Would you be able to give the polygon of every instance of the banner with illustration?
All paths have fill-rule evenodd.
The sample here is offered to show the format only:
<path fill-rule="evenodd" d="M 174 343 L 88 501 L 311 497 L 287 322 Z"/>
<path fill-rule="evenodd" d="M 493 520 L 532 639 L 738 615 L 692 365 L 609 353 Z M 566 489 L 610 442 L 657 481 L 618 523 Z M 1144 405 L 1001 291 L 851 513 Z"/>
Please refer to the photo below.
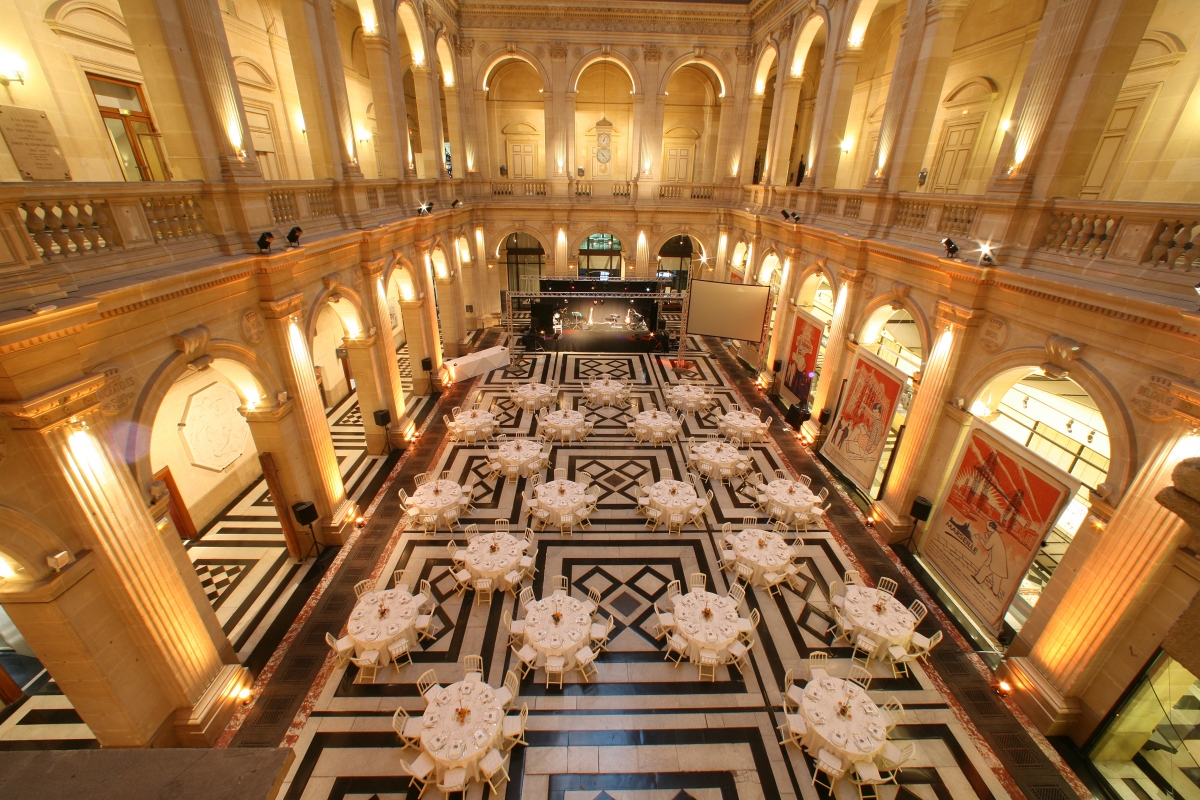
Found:
<path fill-rule="evenodd" d="M 951 477 L 931 519 L 920 551 L 952 586 L 958 595 L 995 634 L 999 632 L 1006 612 L 1043 541 L 1080 486 L 1080 482 L 976 418 L 968 432 Z"/>
<path fill-rule="evenodd" d="M 817 360 L 826 323 L 801 309 L 795 309 L 795 327 L 787 364 L 785 368 L 784 386 L 797 398 L 807 397 L 810 380 L 808 376 L 816 371 Z"/>
<path fill-rule="evenodd" d="M 868 493 L 883 454 L 889 428 L 907 380 L 905 374 L 860 346 L 856 351 L 843 399 L 820 452 L 833 463 L 861 490 Z"/>

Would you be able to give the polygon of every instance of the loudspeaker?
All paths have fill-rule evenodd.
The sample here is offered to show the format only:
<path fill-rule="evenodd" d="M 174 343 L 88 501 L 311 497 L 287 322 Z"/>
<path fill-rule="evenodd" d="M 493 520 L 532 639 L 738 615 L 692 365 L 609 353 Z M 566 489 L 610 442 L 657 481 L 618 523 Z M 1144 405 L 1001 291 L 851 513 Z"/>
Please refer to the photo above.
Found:
<path fill-rule="evenodd" d="M 773 363 L 773 372 L 777 374 L 782 371 L 783 361 L 781 360 L 775 360 Z"/>
<path fill-rule="evenodd" d="M 309 525 L 317 521 L 319 515 L 313 503 L 309 501 L 304 501 L 293 504 L 292 509 L 294 515 L 297 521 L 303 526 Z"/>
<path fill-rule="evenodd" d="M 821 411 L 819 417 L 819 422 L 822 426 L 827 425 L 831 417 L 832 410 L 827 408 Z"/>
<path fill-rule="evenodd" d="M 786 414 L 786 421 L 789 426 L 793 428 L 799 428 L 803 421 L 802 414 L 802 408 L 800 404 L 795 404 L 790 406 Z"/>
<path fill-rule="evenodd" d="M 423 358 L 421 362 L 421 367 L 424 371 L 428 372 L 432 370 L 432 362 L 431 358 Z"/>
<path fill-rule="evenodd" d="M 391 415 L 389 409 L 380 409 L 375 411 L 373 415 L 375 424 L 380 427 L 387 427 L 391 422 Z"/>
<path fill-rule="evenodd" d="M 917 496 L 914 500 L 910 511 L 910 515 L 919 521 L 924 522 L 928 521 L 931 515 L 932 505 L 930 501 L 921 496 Z"/>

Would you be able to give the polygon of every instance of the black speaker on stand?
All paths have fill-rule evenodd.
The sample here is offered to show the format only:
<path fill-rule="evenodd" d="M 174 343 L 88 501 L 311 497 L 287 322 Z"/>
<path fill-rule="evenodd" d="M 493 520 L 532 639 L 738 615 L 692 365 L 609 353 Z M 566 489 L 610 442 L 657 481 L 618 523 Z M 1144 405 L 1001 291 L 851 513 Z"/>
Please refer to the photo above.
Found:
<path fill-rule="evenodd" d="M 292 505 L 293 514 L 298 523 L 309 528 L 313 543 L 303 559 L 306 560 L 316 550 L 319 559 L 326 547 L 317 541 L 313 524 L 319 519 L 319 514 L 314 504 L 310 501 L 301 501 Z"/>
<path fill-rule="evenodd" d="M 922 496 L 916 496 L 910 509 L 910 515 L 916 521 L 908 538 L 901 543 L 904 547 L 912 552 L 911 544 L 913 545 L 917 528 L 919 524 L 928 521 L 932 512 L 932 505 L 930 501 Z"/>

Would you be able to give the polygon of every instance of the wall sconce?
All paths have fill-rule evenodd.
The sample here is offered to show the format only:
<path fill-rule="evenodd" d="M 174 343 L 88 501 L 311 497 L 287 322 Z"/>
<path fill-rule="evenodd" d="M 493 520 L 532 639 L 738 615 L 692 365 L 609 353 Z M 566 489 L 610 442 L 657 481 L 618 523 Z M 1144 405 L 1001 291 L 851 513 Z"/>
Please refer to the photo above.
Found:
<path fill-rule="evenodd" d="M 22 59 L 12 52 L 4 52 L 0 57 L 0 86 L 9 87 L 13 81 L 24 85 L 26 66 Z"/>
<path fill-rule="evenodd" d="M 843 140 L 841 144 L 841 148 L 842 152 L 847 153 L 851 151 L 853 147 L 854 141 L 852 137 L 848 137 Z"/>

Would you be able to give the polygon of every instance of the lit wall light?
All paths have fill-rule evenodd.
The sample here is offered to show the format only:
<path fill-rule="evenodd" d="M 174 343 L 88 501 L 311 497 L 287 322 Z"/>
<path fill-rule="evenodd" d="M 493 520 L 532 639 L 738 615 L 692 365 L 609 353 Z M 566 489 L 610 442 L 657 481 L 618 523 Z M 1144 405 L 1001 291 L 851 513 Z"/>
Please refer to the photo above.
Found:
<path fill-rule="evenodd" d="M 361 143 L 365 143 L 371 139 L 371 132 L 363 127 L 358 125 L 356 128 L 356 139 Z"/>
<path fill-rule="evenodd" d="M 856 48 L 861 46 L 864 40 L 865 34 L 865 25 L 864 27 L 852 29 L 848 42 L 850 46 Z"/>
<path fill-rule="evenodd" d="M 0 558 L 0 579 L 15 578 L 15 572 L 11 565 L 4 558 Z"/>
<path fill-rule="evenodd" d="M 306 136 L 306 124 L 305 119 L 302 113 L 297 112 L 295 116 L 295 123 L 301 134 Z"/>
<path fill-rule="evenodd" d="M 841 150 L 845 153 L 849 153 L 853 149 L 854 141 L 853 137 L 846 137 L 841 144 Z"/>
<path fill-rule="evenodd" d="M 25 84 L 26 67 L 25 62 L 17 55 L 9 51 L 0 51 L 0 85 L 7 87 L 13 82 Z"/>
<path fill-rule="evenodd" d="M 979 400 L 975 400 L 970 407 L 970 412 L 975 416 L 982 418 L 987 418 L 991 413 L 991 409 Z"/>
<path fill-rule="evenodd" d="M 999 124 L 1000 130 L 1004 131 L 1008 131 L 1011 127 L 1011 119 L 1003 119 Z"/>

